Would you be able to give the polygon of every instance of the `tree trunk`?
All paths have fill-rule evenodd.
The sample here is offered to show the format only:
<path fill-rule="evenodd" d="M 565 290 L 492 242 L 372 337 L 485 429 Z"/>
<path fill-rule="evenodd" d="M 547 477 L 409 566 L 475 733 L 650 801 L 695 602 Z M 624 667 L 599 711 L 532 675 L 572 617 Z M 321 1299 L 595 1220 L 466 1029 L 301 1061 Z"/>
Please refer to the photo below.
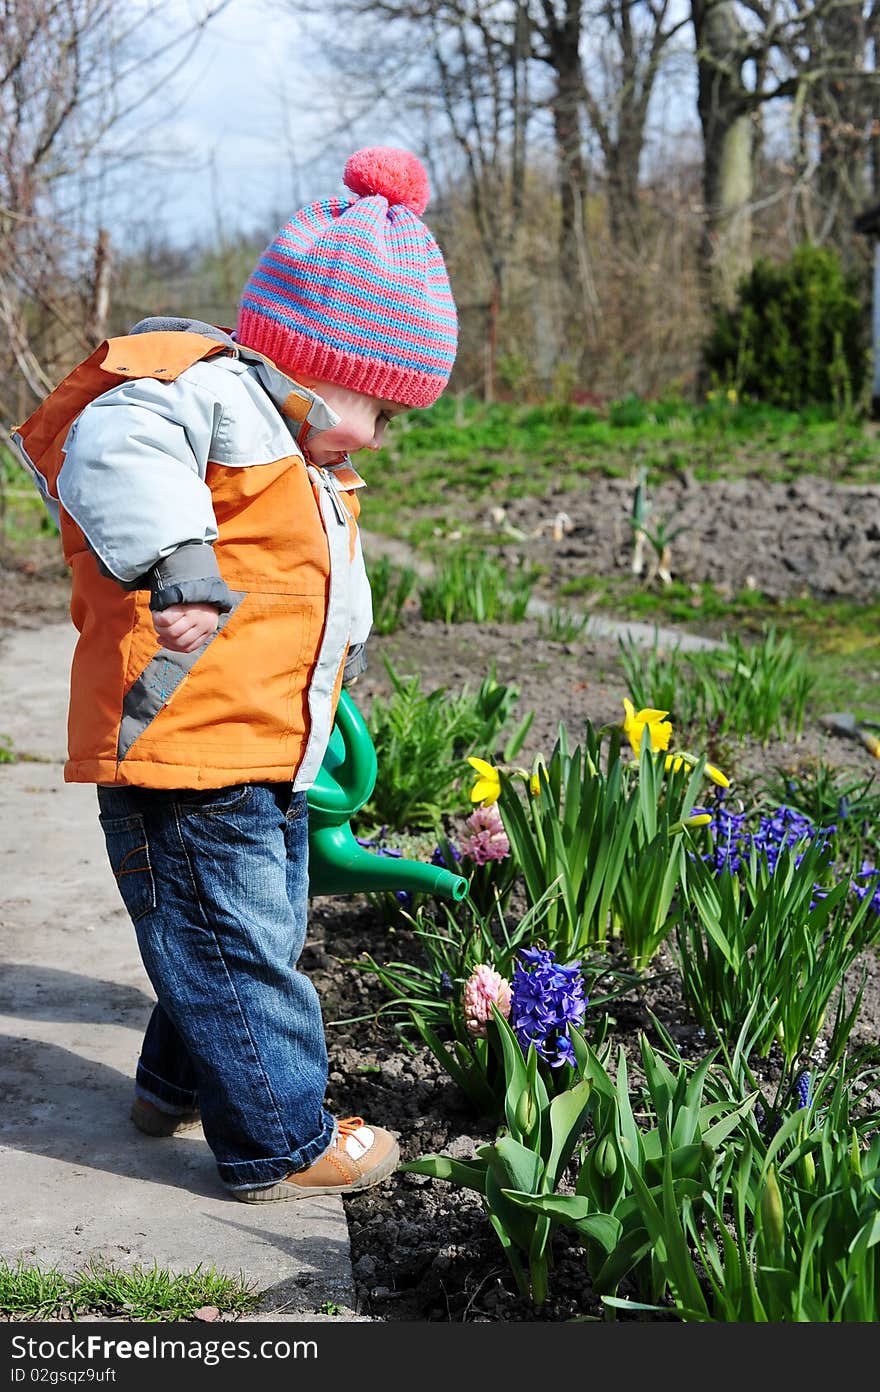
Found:
<path fill-rule="evenodd" d="M 641 211 L 639 193 L 639 169 L 644 138 L 644 122 L 637 123 L 627 121 L 622 118 L 617 140 L 605 153 L 608 183 L 608 206 L 609 226 L 613 244 L 634 256 L 639 256 L 642 248 Z"/>
<path fill-rule="evenodd" d="M 98 233 L 95 248 L 90 294 L 90 299 L 86 321 L 85 333 L 91 347 L 96 347 L 106 338 L 110 304 L 110 287 L 112 263 L 112 246 L 109 232 L 102 228 Z"/>
<path fill-rule="evenodd" d="M 579 110 L 579 66 L 577 88 L 572 80 L 573 73 L 559 74 L 560 86 L 554 97 L 552 109 L 558 168 L 560 209 L 559 236 L 559 265 L 566 306 L 563 322 L 563 341 L 566 352 L 581 351 L 588 317 L 587 290 L 582 273 L 580 247 L 586 233 L 586 193 L 587 175 L 583 154 Z"/>
<path fill-rule="evenodd" d="M 488 305 L 484 383 L 484 398 L 486 402 L 494 402 L 496 393 L 497 369 L 498 321 L 501 295 L 501 273 L 497 269 L 492 280 L 491 298 Z"/>
<path fill-rule="evenodd" d="M 698 55 L 698 107 L 704 142 L 704 231 L 701 250 L 703 287 L 707 306 L 729 306 L 734 302 L 737 283 L 752 267 L 753 134 L 750 97 L 742 75 L 744 34 L 733 3 L 728 0 L 702 0 L 691 5 Z"/>

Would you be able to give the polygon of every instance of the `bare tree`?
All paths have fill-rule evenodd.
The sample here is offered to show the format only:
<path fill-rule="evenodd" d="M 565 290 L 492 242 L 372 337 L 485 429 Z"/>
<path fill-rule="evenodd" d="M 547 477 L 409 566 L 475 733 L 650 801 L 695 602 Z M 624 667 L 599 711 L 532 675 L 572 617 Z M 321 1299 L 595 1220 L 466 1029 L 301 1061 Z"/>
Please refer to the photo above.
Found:
<path fill-rule="evenodd" d="M 692 0 L 691 10 L 698 64 L 698 106 L 703 136 L 705 222 L 702 255 L 706 298 L 709 303 L 730 304 L 739 278 L 751 268 L 752 216 L 755 197 L 755 140 L 764 107 L 780 99 L 791 99 L 797 136 L 797 188 L 807 210 L 803 217 L 806 232 L 819 241 L 836 234 L 839 248 L 850 242 L 851 213 L 864 187 L 865 156 L 870 144 L 872 99 L 876 105 L 877 74 L 866 72 L 867 37 L 877 24 L 876 7 L 844 0 Z M 808 201 L 815 191 L 818 217 Z"/>
<path fill-rule="evenodd" d="M 866 8 L 860 0 L 837 0 L 836 4 L 818 8 L 805 20 L 802 50 L 793 54 L 792 62 L 807 79 L 805 108 L 809 121 L 813 169 L 805 231 L 814 242 L 833 244 L 847 263 L 853 260 L 857 244 L 852 235 L 853 219 L 863 207 L 870 188 L 869 159 L 878 87 L 878 74 L 869 70 L 869 35 L 873 7 Z"/>
<path fill-rule="evenodd" d="M 335 20 L 333 36 L 321 35 L 336 70 L 344 74 L 348 107 L 375 111 L 387 104 L 421 117 L 423 126 L 408 139 L 434 171 L 441 156 L 437 145 L 453 152 L 447 171 L 446 185 L 465 189 L 486 271 L 486 294 L 466 307 L 483 317 L 483 389 L 488 400 L 494 396 L 498 347 L 498 322 L 510 257 L 514 250 L 522 213 L 528 129 L 531 112 L 529 89 L 530 36 L 525 0 L 340 0 L 315 7 L 306 0 L 288 0 L 293 13 L 314 16 L 323 27 L 330 16 Z M 365 69 L 363 51 L 376 55 Z M 442 139 L 429 138 L 439 123 Z M 472 274 L 471 285 L 481 280 Z"/>
<path fill-rule="evenodd" d="M 160 20 L 169 20 L 169 0 L 147 0 L 136 6 L 121 0 L 0 0 L 0 323 L 5 341 L 0 353 L 0 416 L 18 418 L 53 385 L 58 362 L 91 346 L 108 309 L 111 250 L 107 234 L 90 230 L 80 209 L 77 229 L 62 196 L 116 130 L 148 98 L 156 84 L 167 82 L 190 55 L 208 23 L 229 0 L 205 0 L 202 14 L 185 29 L 166 23 L 173 36 L 156 39 Z"/>
<path fill-rule="evenodd" d="M 524 0 L 515 0 L 511 21 L 499 24 L 492 12 L 498 6 L 471 4 L 435 5 L 431 17 L 431 52 L 437 73 L 444 114 L 467 171 L 471 208 L 491 277 L 487 314 L 484 396 L 491 401 L 495 394 L 498 346 L 498 317 L 502 301 L 507 263 L 515 245 L 522 214 L 527 129 L 529 117 L 528 76 L 529 39 Z"/>
<path fill-rule="evenodd" d="M 581 94 L 584 110 L 602 150 L 607 188 L 609 225 L 614 243 L 630 252 L 639 253 L 641 240 L 640 171 L 646 136 L 649 108 L 662 62 L 672 40 L 682 31 L 688 22 L 685 13 L 670 16 L 671 0 L 605 0 L 599 5 L 583 7 L 582 27 L 587 27 Z"/>
<path fill-rule="evenodd" d="M 584 84 L 581 55 L 584 9 L 582 0 L 534 0 L 528 7 L 533 34 L 533 55 L 549 67 L 553 80 L 547 102 L 552 122 L 558 172 L 559 206 L 558 236 L 560 275 L 563 284 L 576 293 L 569 295 L 566 306 L 564 335 L 568 352 L 579 356 L 584 326 L 594 308 L 590 301 L 590 287 L 585 265 L 586 227 L 587 164 L 585 160 L 582 117 Z"/>

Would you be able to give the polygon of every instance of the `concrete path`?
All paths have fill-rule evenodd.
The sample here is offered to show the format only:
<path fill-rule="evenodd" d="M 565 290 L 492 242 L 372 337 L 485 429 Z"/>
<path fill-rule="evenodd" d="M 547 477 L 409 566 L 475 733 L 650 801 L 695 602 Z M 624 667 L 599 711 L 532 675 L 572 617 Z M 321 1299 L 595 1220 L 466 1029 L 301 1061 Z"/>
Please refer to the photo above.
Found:
<path fill-rule="evenodd" d="M 154 996 L 138 955 L 134 933 L 107 865 L 92 786 L 64 784 L 67 680 L 76 631 L 67 623 L 7 635 L 0 647 L 0 736 L 9 739 L 19 761 L 0 765 L 0 1149 L 0 1187 L 3 1215 L 0 1256 L 73 1273 L 93 1258 L 125 1269 L 137 1264 L 189 1272 L 200 1264 L 246 1279 L 264 1294 L 256 1319 L 316 1320 L 325 1301 L 341 1307 L 342 1318 L 356 1319 L 348 1233 L 341 1199 L 334 1197 L 261 1206 L 243 1205 L 225 1194 L 200 1129 L 168 1140 L 142 1136 L 128 1120 L 134 1067 Z"/>

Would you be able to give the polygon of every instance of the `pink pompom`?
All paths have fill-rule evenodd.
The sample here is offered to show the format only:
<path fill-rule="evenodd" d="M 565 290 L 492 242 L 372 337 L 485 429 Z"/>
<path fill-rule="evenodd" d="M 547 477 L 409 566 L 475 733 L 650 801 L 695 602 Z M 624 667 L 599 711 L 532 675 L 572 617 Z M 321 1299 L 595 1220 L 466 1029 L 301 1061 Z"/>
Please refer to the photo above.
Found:
<path fill-rule="evenodd" d="M 354 153 L 347 161 L 343 177 L 343 184 L 353 192 L 362 196 L 381 195 L 391 204 L 402 204 L 418 216 L 423 213 L 430 199 L 430 189 L 426 172 L 420 161 L 410 152 L 396 148 L 379 146 L 366 148 Z"/>

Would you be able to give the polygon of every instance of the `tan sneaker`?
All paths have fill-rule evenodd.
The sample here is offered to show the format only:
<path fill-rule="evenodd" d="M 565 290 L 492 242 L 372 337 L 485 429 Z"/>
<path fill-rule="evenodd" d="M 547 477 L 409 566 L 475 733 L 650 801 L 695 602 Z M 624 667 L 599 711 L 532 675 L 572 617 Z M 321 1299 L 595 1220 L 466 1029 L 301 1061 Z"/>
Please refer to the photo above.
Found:
<path fill-rule="evenodd" d="M 232 1190 L 234 1196 L 241 1201 L 253 1203 L 302 1198 L 331 1194 L 351 1194 L 377 1185 L 393 1172 L 399 1161 L 399 1145 L 386 1129 L 366 1125 L 360 1116 L 338 1119 L 338 1133 L 331 1148 L 305 1170 L 287 1175 L 285 1179 L 267 1187 Z"/>
<path fill-rule="evenodd" d="M 200 1114 L 197 1109 L 183 1113 L 172 1113 L 166 1112 L 147 1100 L 136 1095 L 131 1108 L 130 1117 L 135 1126 L 145 1134 L 152 1136 L 165 1137 L 193 1129 L 200 1124 Z"/>

